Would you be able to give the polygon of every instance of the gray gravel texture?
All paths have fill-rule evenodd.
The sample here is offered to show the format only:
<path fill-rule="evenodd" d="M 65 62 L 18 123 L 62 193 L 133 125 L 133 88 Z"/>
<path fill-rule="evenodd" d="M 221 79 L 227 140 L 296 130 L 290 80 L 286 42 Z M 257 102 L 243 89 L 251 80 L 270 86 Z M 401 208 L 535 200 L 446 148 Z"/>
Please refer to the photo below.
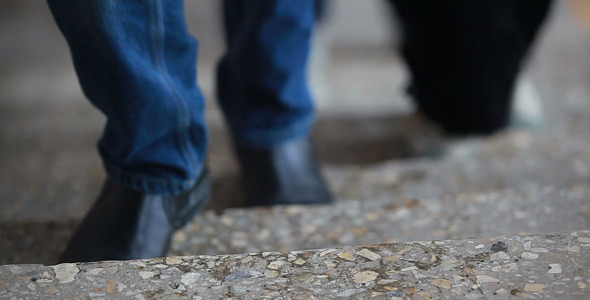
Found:
<path fill-rule="evenodd" d="M 0 298 L 37 298 L 52 299 L 75 298 L 106 299 L 120 298 L 159 299 L 183 298 L 202 299 L 236 298 L 243 299 L 442 299 L 521 299 L 525 298 L 570 299 L 587 299 L 590 295 L 590 258 L 587 254 L 590 249 L 590 231 L 579 231 L 569 233 L 503 237 L 446 241 L 432 241 L 395 244 L 381 244 L 284 253 L 270 252 L 216 256 L 171 257 L 148 260 L 75 264 L 62 264 L 53 266 L 25 265 L 0 266 Z"/>
<path fill-rule="evenodd" d="M 277 251 L 415 240 L 446 239 L 577 230 L 588 227 L 588 192 L 585 186 L 590 182 L 590 57 L 588 53 L 590 37 L 573 22 L 568 11 L 558 4 L 554 15 L 529 64 L 528 72 L 539 89 L 548 119 L 546 126 L 535 131 L 511 131 L 486 139 L 470 139 L 459 144 L 445 157 L 438 159 L 400 160 L 400 148 L 395 142 L 404 132 L 403 116 L 410 108 L 402 93 L 406 77 L 401 61 L 386 48 L 334 49 L 323 84 L 329 87 L 320 102 L 320 115 L 315 137 L 320 158 L 325 165 L 325 173 L 338 199 L 336 206 L 315 208 L 313 214 L 300 207 L 248 211 L 228 210 L 221 215 L 207 212 L 174 238 L 173 252 L 177 254 L 214 254 L 270 250 Z M 103 119 L 82 97 L 65 44 L 42 2 L 27 2 L 14 10 L 1 8 L 4 26 L 0 26 L 0 40 L 13 42 L 0 45 L 0 263 L 53 263 L 74 227 L 94 200 L 104 175 L 95 150 Z M 240 205 L 239 176 L 219 111 L 213 101 L 206 112 L 213 133 L 209 160 L 215 181 L 213 211 Z M 205 33 L 199 74 L 204 93 L 213 99 L 213 69 L 220 45 L 207 48 Z"/>

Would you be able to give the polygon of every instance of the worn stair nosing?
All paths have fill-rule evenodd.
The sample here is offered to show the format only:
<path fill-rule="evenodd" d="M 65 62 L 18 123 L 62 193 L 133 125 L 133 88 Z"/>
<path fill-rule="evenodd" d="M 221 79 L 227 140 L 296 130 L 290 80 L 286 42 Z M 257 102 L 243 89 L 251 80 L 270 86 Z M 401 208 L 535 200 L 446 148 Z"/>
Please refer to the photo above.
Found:
<path fill-rule="evenodd" d="M 177 296 L 204 299 L 224 297 L 235 297 L 251 299 L 278 298 L 310 299 L 367 298 L 371 297 L 388 298 L 392 297 L 421 299 L 442 298 L 507 298 L 512 296 L 555 299 L 559 298 L 576 299 L 590 296 L 590 231 L 522 236 L 514 236 L 461 240 L 429 241 L 298 251 L 287 253 L 269 252 L 231 255 L 172 257 L 145 260 L 66 264 L 52 266 L 34 265 L 0 265 L 0 298 L 23 297 L 65 298 L 70 297 L 110 298 L 133 297 L 140 299 L 152 299 Z"/>

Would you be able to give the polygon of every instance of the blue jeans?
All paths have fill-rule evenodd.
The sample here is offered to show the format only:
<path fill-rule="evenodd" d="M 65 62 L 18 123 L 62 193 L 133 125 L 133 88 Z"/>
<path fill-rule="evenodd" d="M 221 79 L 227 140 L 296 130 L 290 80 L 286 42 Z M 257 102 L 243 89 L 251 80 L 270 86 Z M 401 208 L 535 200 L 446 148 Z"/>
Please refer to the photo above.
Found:
<path fill-rule="evenodd" d="M 196 61 L 198 42 L 188 33 L 182 0 L 48 0 L 49 6 L 59 27 L 69 44 L 76 71 L 83 91 L 93 104 L 107 116 L 107 122 L 98 146 L 108 176 L 113 180 L 128 187 L 148 193 L 163 194 L 177 194 L 193 186 L 204 168 L 208 139 L 204 116 L 205 100 L 196 83 Z M 218 67 L 218 97 L 236 144 L 241 147 L 264 148 L 308 135 L 314 119 L 314 110 L 306 79 L 306 69 L 314 20 L 314 0 L 224 0 L 224 10 L 227 50 Z"/>

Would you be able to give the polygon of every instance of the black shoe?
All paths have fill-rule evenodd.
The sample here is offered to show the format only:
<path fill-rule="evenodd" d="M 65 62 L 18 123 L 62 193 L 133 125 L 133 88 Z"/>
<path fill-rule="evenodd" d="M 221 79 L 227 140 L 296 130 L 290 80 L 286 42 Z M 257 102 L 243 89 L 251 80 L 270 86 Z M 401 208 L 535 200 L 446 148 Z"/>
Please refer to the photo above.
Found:
<path fill-rule="evenodd" d="M 237 147 L 237 156 L 242 168 L 246 194 L 246 206 L 260 206 L 302 204 L 325 204 L 332 203 L 332 196 L 321 174 L 315 158 L 311 142 L 307 139 L 300 139 L 266 149 L 248 149 L 241 147 Z"/>
<path fill-rule="evenodd" d="M 188 191 L 182 194 L 174 196 L 148 195 L 122 186 L 107 179 L 104 185 L 100 196 L 73 235 L 61 257 L 59 262 L 81 262 L 111 260 L 122 260 L 161 257 L 166 255 L 172 235 L 175 231 L 183 226 L 205 207 L 210 198 L 211 192 L 211 182 L 207 171 L 205 170 L 196 185 Z"/>

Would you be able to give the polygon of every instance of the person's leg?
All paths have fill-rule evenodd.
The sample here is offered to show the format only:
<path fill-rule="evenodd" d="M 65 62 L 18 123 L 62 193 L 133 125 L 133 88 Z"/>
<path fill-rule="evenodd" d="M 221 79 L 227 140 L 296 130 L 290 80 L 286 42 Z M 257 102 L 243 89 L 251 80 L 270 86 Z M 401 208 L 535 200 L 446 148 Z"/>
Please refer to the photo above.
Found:
<path fill-rule="evenodd" d="M 412 79 L 410 91 L 421 113 L 441 126 L 450 133 L 461 134 L 489 134 L 504 128 L 508 123 L 510 115 L 510 102 L 516 78 L 536 34 L 548 11 L 550 0 L 524 0 L 520 1 L 504 0 L 487 0 L 479 1 L 457 0 L 427 0 L 423 1 L 401 0 L 389 0 L 393 5 L 399 17 L 402 37 L 402 54 L 408 65 Z"/>
<path fill-rule="evenodd" d="M 326 187 L 319 174 L 308 138 L 314 121 L 314 108 L 307 81 L 307 65 L 313 29 L 315 21 L 316 4 L 314 0 L 293 1 L 289 0 L 224 0 L 225 29 L 227 40 L 227 52 L 220 61 L 218 68 L 218 97 L 231 131 L 245 178 L 249 205 L 260 205 L 303 203 L 323 203 L 331 201 Z"/>
<path fill-rule="evenodd" d="M 203 114 L 205 101 L 196 84 L 196 60 L 197 42 L 189 34 L 186 27 L 182 0 L 146 0 L 136 1 L 92 0 L 48 0 L 49 6 L 60 29 L 68 42 L 82 89 L 91 102 L 107 116 L 107 123 L 99 147 L 108 177 L 103 192 L 66 249 L 63 260 L 128 259 L 164 255 L 171 231 L 182 224 L 208 200 L 208 180 L 204 166 L 207 137 Z"/>
<path fill-rule="evenodd" d="M 314 118 L 313 103 L 309 90 L 306 75 L 312 32 L 315 21 L 315 1 L 311 0 L 294 1 L 284 0 L 265 1 L 261 0 L 225 0 L 224 5 L 224 17 L 226 22 L 227 50 L 219 65 L 218 72 L 218 95 L 236 144 L 254 148 L 263 148 L 305 136 L 310 132 Z"/>
<path fill-rule="evenodd" d="M 49 0 L 50 7 L 61 30 L 69 44 L 79 80 L 85 94 L 107 117 L 107 124 L 98 146 L 109 176 L 113 180 L 131 188 L 151 193 L 176 194 L 193 186 L 203 167 L 207 138 L 203 116 L 205 100 L 197 87 L 195 66 L 197 43 L 187 32 L 182 5 L 182 1 L 95 1 L 57 1 Z"/>

